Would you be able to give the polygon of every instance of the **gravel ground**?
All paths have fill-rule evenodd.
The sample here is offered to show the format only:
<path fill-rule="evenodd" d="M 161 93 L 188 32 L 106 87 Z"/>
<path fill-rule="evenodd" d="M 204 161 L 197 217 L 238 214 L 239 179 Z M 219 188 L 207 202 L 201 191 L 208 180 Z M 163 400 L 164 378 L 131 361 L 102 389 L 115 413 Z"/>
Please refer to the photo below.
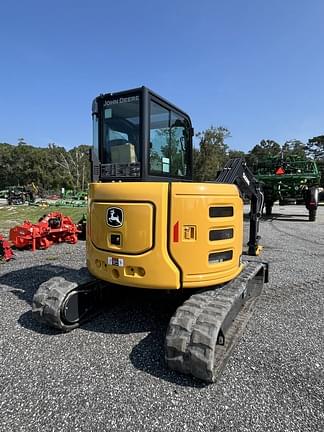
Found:
<path fill-rule="evenodd" d="M 84 266 L 85 245 L 81 241 L 77 246 L 59 245 L 45 251 L 17 252 L 15 261 L 0 265 L 0 431 L 243 431 L 324 431 L 323 406 L 323 369 L 324 207 L 319 208 L 317 222 L 308 223 L 305 209 L 299 206 L 283 207 L 276 206 L 272 218 L 262 221 L 261 230 L 264 252 L 261 258 L 270 262 L 270 281 L 265 287 L 252 319 L 217 384 L 208 385 L 168 370 L 163 363 L 163 340 L 169 317 L 179 302 L 178 298 L 162 293 L 119 291 L 106 306 L 106 311 L 91 322 L 68 334 L 62 334 L 34 322 L 31 317 L 31 299 L 40 282 L 63 272 L 65 268 L 77 269 Z"/>

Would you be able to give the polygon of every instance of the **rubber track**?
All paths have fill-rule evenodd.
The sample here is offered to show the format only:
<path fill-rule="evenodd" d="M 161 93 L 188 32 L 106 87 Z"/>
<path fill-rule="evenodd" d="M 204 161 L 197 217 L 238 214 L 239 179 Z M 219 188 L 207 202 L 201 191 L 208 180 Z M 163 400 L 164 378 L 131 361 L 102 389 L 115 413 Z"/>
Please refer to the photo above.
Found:
<path fill-rule="evenodd" d="M 170 321 L 166 336 L 165 347 L 166 352 L 165 359 L 170 368 L 183 373 L 192 375 L 206 382 L 214 382 L 225 365 L 232 350 L 240 338 L 251 315 L 251 309 L 257 297 L 249 297 L 231 325 L 225 335 L 225 346 L 218 345 L 217 341 L 220 329 L 234 302 L 239 301 L 239 297 L 245 295 L 245 291 L 248 281 L 253 279 L 260 269 L 262 264 L 255 262 L 249 262 L 238 277 L 224 286 L 193 295 L 181 306 L 177 310 Z"/>
<path fill-rule="evenodd" d="M 42 323 L 47 325 L 67 332 L 72 330 L 80 325 L 80 322 L 69 324 L 64 323 L 61 318 L 61 307 L 67 295 L 76 288 L 82 285 L 95 281 L 95 277 L 91 276 L 87 269 L 83 268 L 77 273 L 74 271 L 65 273 L 64 276 L 54 277 L 46 281 L 40 285 L 33 298 L 32 309 L 32 314 L 33 318 Z"/>

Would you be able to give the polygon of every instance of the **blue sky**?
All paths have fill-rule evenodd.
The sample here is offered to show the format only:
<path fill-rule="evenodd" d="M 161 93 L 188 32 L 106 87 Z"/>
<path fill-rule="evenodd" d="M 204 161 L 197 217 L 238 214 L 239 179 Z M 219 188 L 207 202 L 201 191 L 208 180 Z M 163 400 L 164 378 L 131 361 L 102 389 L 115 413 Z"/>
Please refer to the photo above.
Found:
<path fill-rule="evenodd" d="M 78 144 L 91 144 L 91 100 L 100 93 L 122 90 L 145 85 L 176 104 L 190 115 L 196 131 L 204 130 L 211 125 L 228 127 L 232 136 L 228 141 L 230 148 L 248 151 L 262 139 L 274 139 L 281 143 L 294 138 L 306 141 L 310 137 L 324 133 L 324 2 L 320 0 L 198 0 L 130 0 L 114 1 L 58 0 L 54 2 L 34 0 L 2 1 L 0 12 L 0 141 L 15 144 L 20 136 L 34 146 L 46 146 L 50 141 L 69 148 Z"/>

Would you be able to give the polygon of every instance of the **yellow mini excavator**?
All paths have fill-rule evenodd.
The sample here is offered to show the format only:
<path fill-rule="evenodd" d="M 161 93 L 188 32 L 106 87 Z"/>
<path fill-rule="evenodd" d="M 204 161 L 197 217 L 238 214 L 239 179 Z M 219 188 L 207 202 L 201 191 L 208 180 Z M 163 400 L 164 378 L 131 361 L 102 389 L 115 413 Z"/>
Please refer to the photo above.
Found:
<path fill-rule="evenodd" d="M 258 260 L 247 260 L 243 255 L 243 196 L 250 199 L 250 231 L 247 254 L 255 256 L 260 252 L 258 228 L 263 198 L 259 186 L 243 159 L 231 159 L 213 182 L 203 183 L 192 182 L 192 147 L 193 130 L 189 116 L 180 109 L 145 87 L 122 92 L 102 94 L 93 100 L 93 146 L 91 154 L 92 181 L 89 188 L 87 227 L 87 272 L 81 272 L 78 280 L 71 281 L 68 277 L 55 277 L 41 284 L 33 298 L 33 316 L 40 321 L 65 331 L 71 330 L 86 321 L 97 308 L 103 291 L 120 286 L 172 291 L 191 290 L 192 294 L 176 311 L 170 321 L 165 340 L 165 359 L 169 367 L 180 372 L 192 375 L 208 382 L 214 382 L 245 327 L 255 301 L 268 279 L 268 265 Z"/>

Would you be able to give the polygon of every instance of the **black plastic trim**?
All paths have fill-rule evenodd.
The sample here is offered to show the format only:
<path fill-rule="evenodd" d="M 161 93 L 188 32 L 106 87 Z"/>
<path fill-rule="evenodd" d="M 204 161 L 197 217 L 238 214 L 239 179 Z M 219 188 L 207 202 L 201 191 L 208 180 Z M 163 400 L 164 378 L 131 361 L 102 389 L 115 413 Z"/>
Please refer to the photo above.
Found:
<path fill-rule="evenodd" d="M 171 247 L 172 235 L 169 233 L 172 233 L 171 225 L 172 207 L 172 182 L 169 182 L 168 189 L 168 208 L 167 229 L 168 237 L 167 244 L 167 249 L 169 256 L 171 260 L 177 268 L 179 272 L 180 279 L 179 281 L 180 285 L 179 289 L 183 289 L 183 271 L 181 267 L 178 263 L 173 255 L 172 256 Z"/>
<path fill-rule="evenodd" d="M 212 241 L 216 241 L 233 239 L 234 235 L 234 231 L 233 228 L 226 228 L 222 229 L 211 229 L 209 232 L 209 240 Z"/>
<path fill-rule="evenodd" d="M 209 217 L 212 218 L 234 217 L 234 207 L 232 206 L 212 206 L 210 207 L 209 208 Z"/>
<path fill-rule="evenodd" d="M 230 261 L 233 259 L 233 250 L 226 250 L 228 251 L 210 252 L 208 256 L 208 260 L 209 264 L 218 264 L 223 262 Z M 214 261 L 211 259 L 215 257 L 215 258 L 217 257 L 222 258 L 222 261 Z"/>

